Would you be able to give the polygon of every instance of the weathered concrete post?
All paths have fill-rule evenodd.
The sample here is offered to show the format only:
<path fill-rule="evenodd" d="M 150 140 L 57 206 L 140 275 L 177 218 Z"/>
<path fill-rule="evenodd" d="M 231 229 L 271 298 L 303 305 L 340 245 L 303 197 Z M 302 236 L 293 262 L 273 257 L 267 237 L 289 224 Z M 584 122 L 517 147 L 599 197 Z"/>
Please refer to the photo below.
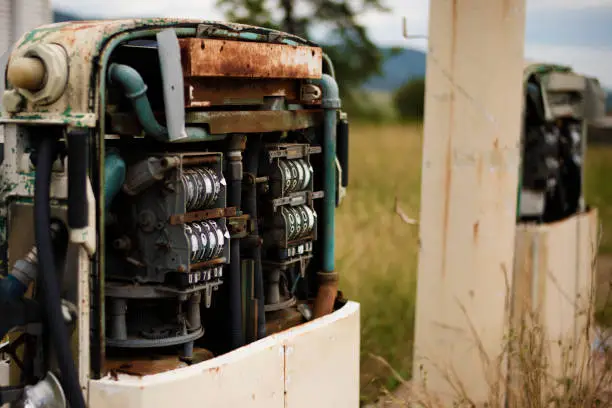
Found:
<path fill-rule="evenodd" d="M 467 392 L 476 401 L 484 400 L 489 392 L 483 368 L 486 358 L 493 360 L 501 355 L 507 311 L 506 294 L 511 291 L 512 277 L 521 123 L 525 6 L 525 0 L 481 1 L 430 0 L 429 50 L 427 60 L 426 98 L 420 230 L 420 250 L 416 320 L 414 379 L 418 383 L 426 378 L 428 389 L 441 395 L 447 404 L 454 394 L 445 376 L 450 375 L 459 379 Z"/>

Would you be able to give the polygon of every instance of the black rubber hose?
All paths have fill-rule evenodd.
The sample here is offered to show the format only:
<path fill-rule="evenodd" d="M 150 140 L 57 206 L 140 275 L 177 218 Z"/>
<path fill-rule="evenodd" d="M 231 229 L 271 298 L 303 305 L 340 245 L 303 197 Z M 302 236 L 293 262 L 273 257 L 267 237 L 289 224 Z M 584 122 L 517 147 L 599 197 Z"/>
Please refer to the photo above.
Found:
<path fill-rule="evenodd" d="M 266 336 L 265 302 L 264 295 L 264 288 L 261 257 L 261 247 L 258 243 L 259 239 L 258 225 L 257 221 L 258 217 L 257 202 L 257 187 L 253 180 L 247 187 L 243 207 L 245 213 L 249 214 L 253 221 L 252 225 L 251 240 L 254 244 L 250 250 L 250 254 L 254 262 L 255 297 L 257 300 L 257 340 Z M 246 172 L 256 178 L 259 167 L 259 156 L 262 142 L 261 137 L 253 136 L 247 142 L 247 148 L 245 154 L 245 164 Z"/>
<path fill-rule="evenodd" d="M 231 346 L 232 350 L 242 347 L 245 343 L 243 325 L 242 292 L 241 276 L 242 272 L 241 268 L 240 239 L 231 239 L 230 243 L 229 288 L 229 300 L 230 326 Z M 229 163 L 228 205 L 240 210 L 241 206 L 242 180 L 242 162 L 237 160 L 230 160 Z"/>
<path fill-rule="evenodd" d="M 60 290 L 56 274 L 51 231 L 50 202 L 50 189 L 52 166 L 56 153 L 55 147 L 56 139 L 52 137 L 42 137 L 38 149 L 35 183 L 34 209 L 35 235 L 38 256 L 39 274 L 38 278 L 43 302 L 44 317 L 51 336 L 51 343 L 55 351 L 59 368 L 61 372 L 60 382 L 71 408 L 86 408 L 70 346 L 71 342 L 61 308 Z"/>
<path fill-rule="evenodd" d="M 87 181 L 88 159 L 88 146 L 89 130 L 76 129 L 68 133 L 67 137 L 68 147 L 68 224 L 71 229 L 82 229 L 88 227 Z"/>
<path fill-rule="evenodd" d="M 344 118 L 338 121 L 337 128 L 337 150 L 336 154 L 342 171 L 341 184 L 343 187 L 347 187 L 349 182 L 349 126 L 348 119 Z"/>

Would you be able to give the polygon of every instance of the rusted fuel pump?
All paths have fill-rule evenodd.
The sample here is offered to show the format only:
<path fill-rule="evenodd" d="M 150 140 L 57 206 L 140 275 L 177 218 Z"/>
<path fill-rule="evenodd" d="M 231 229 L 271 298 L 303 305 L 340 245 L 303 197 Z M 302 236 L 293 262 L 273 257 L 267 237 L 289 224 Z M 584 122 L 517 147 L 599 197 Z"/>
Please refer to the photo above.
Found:
<path fill-rule="evenodd" d="M 358 406 L 359 307 L 338 292 L 334 258 L 334 214 L 348 183 L 348 122 L 343 112 L 331 62 L 314 43 L 288 34 L 251 26 L 203 21 L 146 19 L 52 24 L 25 34 L 15 46 L 7 64 L 0 125 L 4 146 L 0 195 L 0 241 L 4 267 L 0 281 L 0 338 L 8 333 L 9 341 L 0 350 L 11 357 L 10 379 L 0 378 L 0 404 L 13 401 L 26 406 L 80 407 L 201 406 Z M 339 381 L 333 398 L 319 395 L 329 382 Z"/>
<path fill-rule="evenodd" d="M 576 73 L 569 67 L 560 65 L 537 63 L 527 63 L 524 69 L 524 92 L 521 185 L 519 191 L 518 217 L 520 222 L 553 223 L 584 212 L 587 208 L 584 198 L 584 160 L 586 151 L 588 123 L 605 116 L 605 92 L 597 79 Z"/>

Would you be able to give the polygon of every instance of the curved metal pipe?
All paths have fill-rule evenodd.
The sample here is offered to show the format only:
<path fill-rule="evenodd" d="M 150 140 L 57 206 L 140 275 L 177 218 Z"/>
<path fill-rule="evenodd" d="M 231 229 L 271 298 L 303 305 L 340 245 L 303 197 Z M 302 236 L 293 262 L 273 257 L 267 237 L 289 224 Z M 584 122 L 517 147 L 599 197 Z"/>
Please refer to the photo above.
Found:
<path fill-rule="evenodd" d="M 318 317 L 332 313 L 337 293 L 337 287 L 338 279 L 335 270 L 335 216 L 337 183 L 336 182 L 336 137 L 338 114 L 341 104 L 338 85 L 332 76 L 323 74 L 321 79 L 314 82 L 323 90 L 322 106 L 324 113 L 323 140 L 322 139 L 324 190 L 322 217 L 322 232 L 323 249 L 322 270 L 319 277 L 320 281 L 314 308 L 314 316 Z"/>
<path fill-rule="evenodd" d="M 127 65 L 112 63 L 108 70 L 108 79 L 110 84 L 119 84 L 124 90 L 126 97 L 130 100 L 140 124 L 147 134 L 162 142 L 170 142 L 169 137 L 168 129 L 160 124 L 154 116 L 149 100 L 146 94 L 148 88 L 141 76 L 135 69 Z M 210 140 L 219 140 L 219 137 L 210 135 L 205 129 L 198 127 L 186 127 L 187 138 L 178 140 L 177 142 L 201 141 Z"/>
<path fill-rule="evenodd" d="M 334 250 L 335 246 L 335 201 L 337 185 L 336 180 L 336 136 L 338 112 L 341 106 L 341 101 L 339 95 L 339 90 L 336 82 L 330 75 L 324 74 L 320 80 L 316 81 L 321 88 L 323 93 L 322 106 L 324 113 L 323 140 L 322 139 L 323 161 L 324 191 L 322 220 L 323 230 L 322 238 L 324 247 L 323 260 L 323 272 L 334 272 L 335 268 L 335 254 Z"/>

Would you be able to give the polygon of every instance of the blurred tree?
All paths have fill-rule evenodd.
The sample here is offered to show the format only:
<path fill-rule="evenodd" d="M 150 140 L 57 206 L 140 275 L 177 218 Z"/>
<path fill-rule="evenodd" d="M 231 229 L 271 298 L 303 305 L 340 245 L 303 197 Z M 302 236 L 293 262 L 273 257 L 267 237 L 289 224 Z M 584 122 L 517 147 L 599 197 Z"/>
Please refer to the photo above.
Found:
<path fill-rule="evenodd" d="M 313 29 L 330 29 L 330 35 L 326 44 L 322 44 L 323 49 L 333 61 L 336 75 L 345 103 L 349 103 L 352 96 L 351 89 L 355 89 L 371 76 L 380 73 L 383 61 L 386 57 L 370 39 L 365 29 L 356 19 L 365 12 L 372 10 L 384 12 L 389 11 L 383 5 L 381 0 L 217 0 L 218 6 L 222 8 L 230 21 L 276 29 L 306 38 L 310 38 L 309 32 Z"/>
<path fill-rule="evenodd" d="M 419 120 L 423 118 L 425 101 L 425 78 L 419 78 L 410 80 L 400 87 L 394 94 L 394 105 L 401 119 L 408 120 Z"/>

